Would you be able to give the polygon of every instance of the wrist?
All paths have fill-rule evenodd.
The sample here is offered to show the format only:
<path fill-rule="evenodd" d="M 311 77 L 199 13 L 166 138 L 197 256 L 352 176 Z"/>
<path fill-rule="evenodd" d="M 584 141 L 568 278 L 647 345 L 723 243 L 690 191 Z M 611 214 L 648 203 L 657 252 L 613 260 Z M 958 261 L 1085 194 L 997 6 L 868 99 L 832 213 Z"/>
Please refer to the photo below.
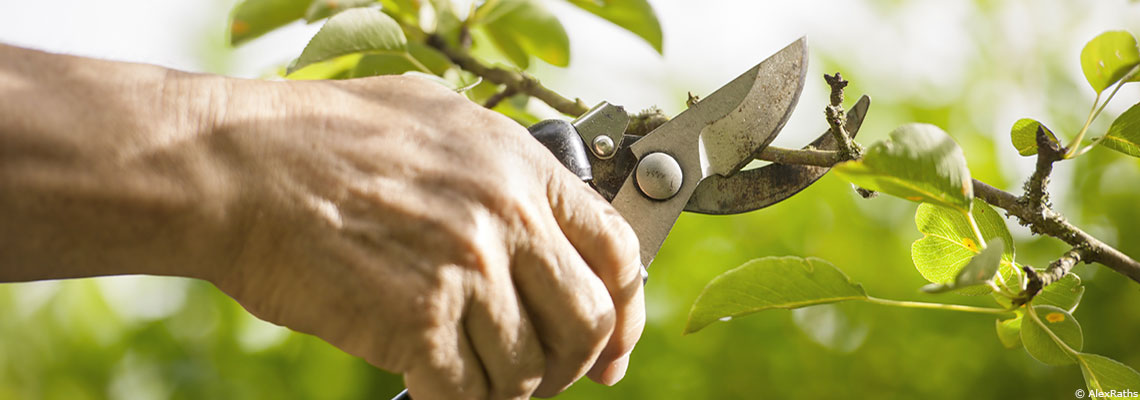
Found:
<path fill-rule="evenodd" d="M 224 262 L 235 224 L 231 222 L 235 183 L 226 161 L 216 150 L 215 128 L 220 111 L 225 110 L 225 78 L 188 74 L 146 65 L 111 62 L 5 47 L 0 62 L 8 73 L 0 75 L 0 94 L 19 99 L 0 108 L 0 221 L 0 281 L 20 281 L 137 273 L 208 278 L 213 265 Z"/>

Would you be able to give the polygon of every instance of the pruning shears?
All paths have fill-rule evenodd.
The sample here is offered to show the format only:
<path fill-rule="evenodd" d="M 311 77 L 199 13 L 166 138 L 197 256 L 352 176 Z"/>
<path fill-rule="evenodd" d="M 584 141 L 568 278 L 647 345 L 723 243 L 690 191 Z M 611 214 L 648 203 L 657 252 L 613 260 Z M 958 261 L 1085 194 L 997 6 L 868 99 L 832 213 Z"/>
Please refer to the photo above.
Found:
<path fill-rule="evenodd" d="M 807 69 L 807 46 L 805 38 L 800 38 L 699 101 L 677 116 L 643 136 L 625 135 L 631 118 L 622 107 L 602 102 L 573 121 L 546 120 L 529 127 L 531 134 L 543 144 L 571 171 L 590 184 L 625 218 L 638 236 L 642 263 L 648 268 L 675 222 L 683 211 L 705 214 L 737 214 L 765 208 L 793 196 L 826 174 L 830 168 L 800 165 L 771 164 L 755 169 L 741 170 L 772 142 L 792 114 L 803 88 Z M 871 101 L 864 95 L 847 114 L 846 129 L 852 135 L 857 134 Z M 837 149 L 833 135 L 825 132 L 808 146 L 817 149 Z M 410 399 L 405 391 L 392 400 Z"/>

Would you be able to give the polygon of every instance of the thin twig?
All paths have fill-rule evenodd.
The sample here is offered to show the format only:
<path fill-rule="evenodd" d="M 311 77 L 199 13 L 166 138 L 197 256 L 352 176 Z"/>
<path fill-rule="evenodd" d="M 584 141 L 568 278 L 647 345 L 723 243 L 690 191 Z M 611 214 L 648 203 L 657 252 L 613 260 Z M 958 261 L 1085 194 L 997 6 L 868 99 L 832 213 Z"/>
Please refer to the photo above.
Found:
<path fill-rule="evenodd" d="M 512 71 L 501 68 L 488 66 L 473 57 L 464 50 L 455 48 L 442 38 L 433 34 L 427 34 L 425 43 L 438 50 L 446 56 L 455 64 L 461 68 L 494 83 L 503 85 L 516 91 L 537 98 L 562 113 L 573 116 L 578 116 L 589 110 L 588 106 L 580 99 L 571 100 L 544 86 L 535 78 L 525 73 L 518 71 Z"/>
<path fill-rule="evenodd" d="M 670 120 L 658 107 L 651 107 L 632 116 L 629 124 L 627 127 L 625 134 L 629 135 L 642 136 L 646 135 Z"/>
<path fill-rule="evenodd" d="M 840 73 L 837 72 L 833 75 L 824 74 L 824 78 L 830 87 L 831 91 L 830 96 L 830 103 L 825 109 L 826 118 L 830 127 L 830 131 L 835 138 L 839 148 L 839 153 L 847 160 L 852 160 L 862 158 L 862 148 L 852 139 L 850 134 L 846 131 L 845 124 L 846 121 L 845 114 L 842 104 L 844 100 L 844 88 L 850 83 L 843 79 Z"/>
<path fill-rule="evenodd" d="M 513 88 L 509 87 L 505 87 L 500 91 L 496 93 L 489 98 L 484 102 L 483 106 L 488 109 L 492 109 L 504 100 L 516 94 L 517 93 Z"/>
<path fill-rule="evenodd" d="M 1028 207 L 1036 209 L 1050 208 L 1047 187 L 1054 163 L 1064 158 L 1065 150 L 1050 135 L 1043 126 L 1038 126 L 1036 133 L 1037 155 L 1036 167 L 1034 172 L 1024 185 L 1025 194 L 1018 200 Z"/>
<path fill-rule="evenodd" d="M 1087 253 L 1083 247 L 1074 247 L 1061 257 L 1054 261 L 1044 270 L 1040 272 L 1028 266 L 1023 266 L 1023 271 L 1026 273 L 1027 279 L 1026 287 L 1017 298 L 1013 299 L 1013 305 L 1018 306 L 1027 303 L 1031 300 L 1047 286 L 1060 280 L 1070 273 L 1072 268 L 1084 259 Z"/>
<path fill-rule="evenodd" d="M 774 146 L 768 146 L 760 152 L 756 158 L 762 160 L 783 164 L 798 165 L 806 165 L 824 167 L 830 167 L 840 162 L 847 161 L 837 151 L 812 149 L 791 149 Z"/>

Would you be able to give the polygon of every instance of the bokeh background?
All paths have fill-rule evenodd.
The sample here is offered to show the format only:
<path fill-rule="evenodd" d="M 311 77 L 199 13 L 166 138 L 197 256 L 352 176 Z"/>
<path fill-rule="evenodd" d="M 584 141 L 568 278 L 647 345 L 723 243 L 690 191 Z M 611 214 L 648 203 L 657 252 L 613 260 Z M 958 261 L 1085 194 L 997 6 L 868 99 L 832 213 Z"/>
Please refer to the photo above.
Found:
<path fill-rule="evenodd" d="M 801 35 L 810 36 L 812 68 L 801 104 L 777 144 L 798 147 L 825 130 L 822 111 L 827 93 L 821 73 L 839 71 L 852 82 L 849 98 L 868 93 L 875 99 L 859 139 L 865 145 L 885 138 L 892 128 L 909 121 L 931 122 L 949 131 L 964 149 L 975 177 L 1013 191 L 1032 169 L 1033 159 L 1018 157 L 1009 140 L 1009 127 L 1020 117 L 1037 118 L 1067 140 L 1079 129 L 1094 98 L 1080 71 L 1078 56 L 1084 43 L 1102 31 L 1121 28 L 1140 34 L 1140 4 L 1123 0 L 825 1 L 652 1 L 665 32 L 664 57 L 629 33 L 563 3 L 551 0 L 548 5 L 561 17 L 572 39 L 572 65 L 564 70 L 537 62 L 531 71 L 555 90 L 591 103 L 604 99 L 636 109 L 657 105 L 671 115 L 681 111 L 687 92 L 704 95 Z M 690 305 L 709 279 L 750 259 L 774 255 L 816 256 L 830 260 L 877 297 L 987 305 L 987 298 L 935 297 L 917 291 L 925 282 L 910 263 L 909 243 L 920 237 L 912 222 L 916 204 L 893 198 L 859 199 L 845 183 L 830 175 L 792 199 L 760 212 L 726 217 L 683 215 L 653 266 L 653 279 L 647 289 L 649 322 L 625 380 L 613 388 L 580 381 L 559 399 L 805 398 L 1069 398 L 1083 384 L 1078 366 L 1048 368 L 1019 350 L 1005 350 L 995 336 L 992 317 L 853 304 L 800 313 L 773 311 L 714 325 L 694 335 L 681 334 Z M 133 276 L 0 285 L 0 399 L 385 399 L 399 390 L 400 380 L 320 341 L 255 319 L 208 283 L 185 279 Z M 180 69 L 254 78 L 267 76 L 298 53 L 320 25 L 295 24 L 235 50 L 225 45 L 226 18 L 236 0 L 78 0 L 32 1 L 0 0 L 0 42 L 72 54 L 158 64 Z M 1074 161 L 1059 164 L 1052 183 L 1054 205 L 1083 228 L 1134 257 L 1140 257 L 1140 160 L 1099 148 Z M 1085 349 L 1140 368 L 1140 286 L 1101 266 L 1078 266 L 1088 290 L 1075 316 L 1084 325 Z M 1056 239 L 1034 237 L 1012 222 L 1020 262 L 1042 267 L 1068 249 Z M 1091 131 L 1098 135 L 1118 113 L 1140 100 L 1140 83 L 1123 89 Z"/>

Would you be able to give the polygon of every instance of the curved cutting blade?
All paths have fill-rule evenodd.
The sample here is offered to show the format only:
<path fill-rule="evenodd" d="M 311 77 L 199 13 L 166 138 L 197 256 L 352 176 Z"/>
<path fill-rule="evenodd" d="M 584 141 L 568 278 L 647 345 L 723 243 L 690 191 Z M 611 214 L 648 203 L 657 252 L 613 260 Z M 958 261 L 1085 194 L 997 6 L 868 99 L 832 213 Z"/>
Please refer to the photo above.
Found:
<path fill-rule="evenodd" d="M 788 198 L 809 186 L 828 172 L 831 168 L 802 165 L 787 165 L 774 163 L 760 168 L 741 171 L 729 177 L 711 176 L 702 181 L 686 204 L 685 211 L 707 214 L 736 214 L 764 208 Z M 847 114 L 846 129 L 854 137 L 859 130 L 870 104 L 870 98 L 864 95 Z M 837 148 L 836 141 L 829 131 L 825 131 L 820 137 L 811 143 L 808 147 L 825 150 L 833 150 Z"/>
<path fill-rule="evenodd" d="M 750 161 L 753 155 L 772 141 L 792 112 L 802 89 L 806 73 L 807 55 L 806 39 L 801 38 L 766 59 L 631 145 L 629 149 L 637 161 L 651 153 L 661 153 L 679 166 L 681 182 L 672 195 L 662 199 L 653 199 L 642 193 L 635 180 L 635 174 L 626 176 L 611 204 L 628 221 L 640 240 L 642 262 L 649 265 L 699 183 L 710 175 L 729 176 Z"/>

